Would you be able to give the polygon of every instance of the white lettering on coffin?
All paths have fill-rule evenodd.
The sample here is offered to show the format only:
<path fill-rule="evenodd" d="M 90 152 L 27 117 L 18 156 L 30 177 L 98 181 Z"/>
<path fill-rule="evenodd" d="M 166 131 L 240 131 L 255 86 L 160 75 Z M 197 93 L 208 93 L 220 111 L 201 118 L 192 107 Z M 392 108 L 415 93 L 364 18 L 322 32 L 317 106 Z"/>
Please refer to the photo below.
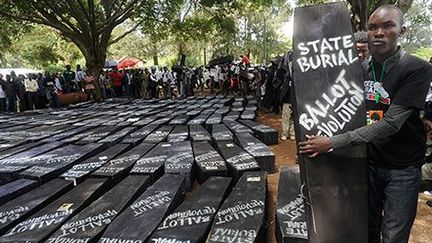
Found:
<path fill-rule="evenodd" d="M 331 68 L 343 66 L 348 66 L 355 62 L 358 58 L 353 52 L 353 40 L 352 35 L 346 35 L 346 36 L 330 38 L 325 38 L 307 42 L 302 42 L 297 45 L 297 47 L 300 51 L 300 57 L 296 61 L 299 67 L 301 72 L 307 72 L 311 70 L 315 70 L 319 68 Z"/>
<path fill-rule="evenodd" d="M 334 84 L 330 86 L 329 93 L 324 93 L 319 99 L 315 100 L 314 105 L 306 104 L 305 108 L 306 111 L 299 116 L 299 124 L 309 132 L 313 129 L 317 129 L 317 135 L 324 135 L 331 136 L 341 130 L 344 129 L 345 125 L 351 121 L 359 107 L 363 104 L 363 89 L 361 88 L 353 82 L 347 81 L 344 76 L 346 71 L 342 70 L 339 75 Z"/>

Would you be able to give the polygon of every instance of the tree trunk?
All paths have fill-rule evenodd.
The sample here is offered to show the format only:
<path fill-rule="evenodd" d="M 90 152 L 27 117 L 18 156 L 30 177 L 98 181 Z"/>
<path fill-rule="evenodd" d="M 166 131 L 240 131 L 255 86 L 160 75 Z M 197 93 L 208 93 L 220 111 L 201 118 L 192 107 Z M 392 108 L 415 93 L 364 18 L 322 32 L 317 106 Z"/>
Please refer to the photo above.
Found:
<path fill-rule="evenodd" d="M 203 59 L 204 57 L 204 66 L 208 65 L 207 64 L 207 60 L 206 47 L 204 47 L 203 54 L 204 54 Z"/>
<path fill-rule="evenodd" d="M 93 50 L 93 48 L 89 48 L 84 54 L 86 61 L 86 68 L 91 74 L 94 78 L 95 82 L 94 83 L 95 86 L 96 100 L 100 101 L 102 97 L 101 93 L 101 89 L 99 81 L 99 77 L 103 70 L 105 63 L 106 56 L 106 52 L 104 50 L 108 47 L 101 47 L 95 49 L 97 50 Z"/>
<path fill-rule="evenodd" d="M 398 3 L 398 7 L 403 11 L 401 12 L 406 13 L 409 9 L 411 6 L 413 2 L 413 0 L 399 0 Z"/>
<path fill-rule="evenodd" d="M 153 54 L 153 60 L 154 66 L 158 66 L 159 64 L 158 60 L 158 56 L 156 52 Z"/>

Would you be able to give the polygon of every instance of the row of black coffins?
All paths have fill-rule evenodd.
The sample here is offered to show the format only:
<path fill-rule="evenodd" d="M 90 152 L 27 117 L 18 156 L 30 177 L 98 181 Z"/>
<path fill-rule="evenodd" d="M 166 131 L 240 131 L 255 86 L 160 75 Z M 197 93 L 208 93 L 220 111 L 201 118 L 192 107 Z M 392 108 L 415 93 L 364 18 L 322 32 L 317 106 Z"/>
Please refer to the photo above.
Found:
<path fill-rule="evenodd" d="M 268 145 L 277 143 L 277 131 L 254 121 L 256 114 L 256 104 L 252 98 L 212 97 L 194 97 L 177 101 L 157 100 L 144 101 L 112 100 L 101 103 L 86 103 L 61 111 L 42 111 L 19 114 L 0 115 L 0 242 L 235 242 L 266 242 L 266 206 L 267 196 L 266 173 L 275 171 L 275 157 Z M 251 120 L 241 116 L 246 112 Z"/>

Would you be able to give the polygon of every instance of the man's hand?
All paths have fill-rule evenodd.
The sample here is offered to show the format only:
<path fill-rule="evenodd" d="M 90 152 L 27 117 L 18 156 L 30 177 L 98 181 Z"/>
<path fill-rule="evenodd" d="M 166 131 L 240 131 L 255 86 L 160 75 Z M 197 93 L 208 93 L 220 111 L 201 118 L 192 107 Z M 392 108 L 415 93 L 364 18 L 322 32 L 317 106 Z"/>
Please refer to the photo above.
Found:
<path fill-rule="evenodd" d="M 313 136 L 306 135 L 307 141 L 300 142 L 298 145 L 299 145 L 299 152 L 302 154 L 309 154 L 309 158 L 314 158 L 318 156 L 319 154 L 324 153 L 330 152 L 332 148 L 331 142 L 329 138 L 327 137 L 321 136 L 317 136 L 311 135 Z"/>

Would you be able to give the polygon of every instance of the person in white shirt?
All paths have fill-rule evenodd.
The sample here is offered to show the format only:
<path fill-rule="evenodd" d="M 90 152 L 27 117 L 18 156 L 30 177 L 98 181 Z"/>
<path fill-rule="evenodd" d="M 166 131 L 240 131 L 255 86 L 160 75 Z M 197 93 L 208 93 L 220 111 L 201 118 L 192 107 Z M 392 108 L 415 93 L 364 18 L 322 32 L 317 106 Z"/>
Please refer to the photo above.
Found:
<path fill-rule="evenodd" d="M 25 79 L 24 84 L 28 103 L 30 110 L 34 110 L 35 108 L 34 106 L 36 102 L 37 104 L 39 99 L 38 92 L 39 86 L 38 84 L 36 75 L 32 74 L 29 74 L 27 79 Z"/>
<path fill-rule="evenodd" d="M 77 65 L 77 68 L 75 73 L 76 75 L 75 79 L 78 84 L 80 89 L 83 89 L 84 85 L 84 82 L 85 74 L 80 65 Z"/>
<path fill-rule="evenodd" d="M 5 112 L 6 110 L 6 95 L 3 89 L 3 84 L 5 81 L 3 80 L 3 76 L 4 75 L 0 74 L 0 112 Z"/>
<path fill-rule="evenodd" d="M 174 78 L 172 74 L 168 69 L 169 68 L 165 67 L 163 69 L 162 79 L 163 87 L 163 94 L 165 98 L 167 98 L 171 99 L 173 94 L 173 92 L 172 92 L 175 86 L 175 83 Z"/>

